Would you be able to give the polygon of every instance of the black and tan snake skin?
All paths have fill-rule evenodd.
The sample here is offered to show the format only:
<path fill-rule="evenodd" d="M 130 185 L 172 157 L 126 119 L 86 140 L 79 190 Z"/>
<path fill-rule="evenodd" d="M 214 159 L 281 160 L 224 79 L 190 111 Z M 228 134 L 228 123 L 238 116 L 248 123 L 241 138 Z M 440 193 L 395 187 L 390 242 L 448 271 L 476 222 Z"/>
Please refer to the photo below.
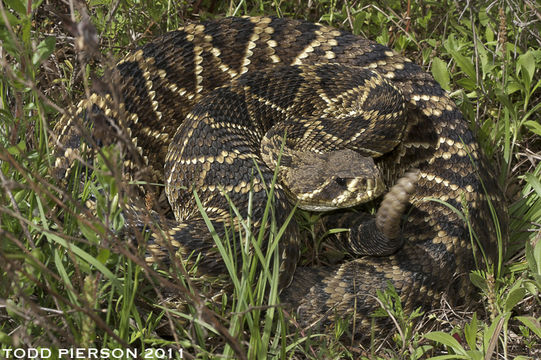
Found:
<path fill-rule="evenodd" d="M 79 104 L 78 112 L 108 119 L 117 130 L 127 135 L 142 157 L 126 163 L 128 168 L 143 164 L 152 171 L 143 179 L 155 182 L 160 175 L 178 224 L 169 231 L 171 243 L 184 254 L 203 253 L 200 266 L 216 272 L 223 271 L 211 237 L 195 202 L 194 189 L 219 235 L 233 221 L 224 191 L 244 217 L 248 212 L 248 195 L 252 193 L 252 217 L 257 228 L 261 218 L 280 149 L 284 146 L 274 208 L 278 221 L 283 221 L 295 202 L 308 210 L 322 210 L 355 205 L 381 196 L 394 187 L 375 218 L 358 212 L 333 212 L 323 217 L 322 228 L 346 227 L 351 229 L 338 240 L 356 254 L 389 255 L 360 257 L 332 267 L 297 268 L 291 284 L 282 292 L 281 300 L 297 309 L 301 322 L 310 323 L 325 315 L 342 317 L 355 314 L 363 323 L 378 305 L 373 295 L 390 281 L 401 295 L 405 308 L 435 305 L 445 293 L 452 300 L 462 301 L 469 296 L 468 274 L 475 266 L 470 232 L 474 231 L 489 260 L 495 255 L 496 235 L 487 200 L 497 204 L 502 197 L 480 154 L 479 147 L 457 107 L 435 81 L 418 66 L 383 45 L 322 25 L 280 18 L 256 17 L 248 18 L 227 18 L 202 24 L 192 24 L 159 37 L 121 60 L 116 67 L 116 93 L 96 94 Z M 57 160 L 57 167 L 63 169 L 81 140 L 67 116 L 57 128 L 65 155 Z M 297 259 L 297 227 L 293 220 L 283 238 L 284 272 L 291 276 Z M 471 229 L 453 209 L 466 213 Z"/>

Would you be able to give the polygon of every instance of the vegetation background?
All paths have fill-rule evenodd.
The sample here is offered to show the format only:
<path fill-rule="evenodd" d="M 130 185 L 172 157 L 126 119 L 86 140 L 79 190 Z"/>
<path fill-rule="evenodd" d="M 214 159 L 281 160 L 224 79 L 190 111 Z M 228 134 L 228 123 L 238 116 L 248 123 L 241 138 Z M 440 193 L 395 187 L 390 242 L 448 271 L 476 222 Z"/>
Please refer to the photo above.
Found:
<path fill-rule="evenodd" d="M 0 295 L 0 358 L 4 349 L 91 347 L 101 348 L 182 349 L 184 358 L 301 358 L 496 359 L 541 357 L 541 197 L 540 84 L 541 4 L 531 0 L 461 1 L 338 1 L 265 0 L 235 1 L 96 0 L 80 1 L 45 0 L 39 1 L 6 0 L 0 2 Z M 475 312 L 445 306 L 426 313 L 405 314 L 392 290 L 380 295 L 384 315 L 394 318 L 395 330 L 384 334 L 373 332 L 370 342 L 359 344 L 349 336 L 347 323 L 336 323 L 331 333 L 322 334 L 291 328 L 292 319 L 277 306 L 277 278 L 271 270 L 276 264 L 272 251 L 238 266 L 224 244 L 222 255 L 234 270 L 226 280 L 197 279 L 194 268 L 186 269 L 180 265 L 166 273 L 147 267 L 137 250 L 121 240 L 123 185 L 119 179 L 119 150 L 114 146 L 105 148 L 84 184 L 79 184 L 80 174 L 73 176 L 67 191 L 49 175 L 54 161 L 47 141 L 55 122 L 96 84 L 101 73 L 124 54 L 160 34 L 191 22 L 232 15 L 274 15 L 320 22 L 376 40 L 406 55 L 431 73 L 459 105 L 494 168 L 509 203 L 510 237 L 499 250 L 503 254 L 499 268 L 474 271 L 470 277 L 479 290 L 481 306 Z M 219 301 L 203 296 L 224 285 L 221 281 L 233 282 L 233 294 L 219 293 Z M 173 303 L 162 289 L 170 286 L 184 301 Z M 88 198 L 96 200 L 98 212 L 88 211 L 83 205 Z M 266 269 L 265 276 L 255 276 L 258 263 Z M 152 352 L 154 358 L 169 354 L 178 359 L 181 354 Z M 172 327 L 177 331 L 165 337 L 159 334 Z M 248 234 L 250 241 L 257 241 L 257 234 Z"/>

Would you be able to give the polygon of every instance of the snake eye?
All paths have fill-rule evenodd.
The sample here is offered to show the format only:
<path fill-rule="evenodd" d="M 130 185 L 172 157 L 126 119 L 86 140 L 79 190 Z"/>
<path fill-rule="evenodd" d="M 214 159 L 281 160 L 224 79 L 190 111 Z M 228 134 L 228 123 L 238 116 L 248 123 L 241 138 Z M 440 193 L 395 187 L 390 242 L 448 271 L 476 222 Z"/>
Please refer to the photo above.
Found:
<path fill-rule="evenodd" d="M 335 181 L 339 186 L 343 187 L 347 185 L 347 180 L 345 178 L 337 177 L 336 179 L 335 177 Z"/>

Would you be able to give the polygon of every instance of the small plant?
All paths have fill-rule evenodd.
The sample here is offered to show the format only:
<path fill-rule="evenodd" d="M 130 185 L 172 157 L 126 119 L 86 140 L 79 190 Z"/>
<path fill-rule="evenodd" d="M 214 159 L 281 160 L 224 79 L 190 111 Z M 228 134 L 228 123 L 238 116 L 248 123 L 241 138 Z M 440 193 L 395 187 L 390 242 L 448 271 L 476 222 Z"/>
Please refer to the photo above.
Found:
<path fill-rule="evenodd" d="M 402 306 L 401 300 L 396 290 L 391 283 L 387 283 L 387 288 L 383 291 L 377 290 L 377 297 L 380 308 L 372 315 L 374 319 L 383 318 L 391 319 L 392 323 L 387 322 L 386 326 L 394 330 L 391 343 L 393 347 L 385 350 L 388 356 L 395 358 L 407 359 L 419 359 L 433 347 L 421 344 L 419 333 L 416 327 L 418 320 L 425 314 L 419 308 L 410 313 L 405 312 Z M 377 342 L 374 337 L 376 334 L 373 330 L 371 342 L 371 358 L 376 355 L 374 348 Z"/>

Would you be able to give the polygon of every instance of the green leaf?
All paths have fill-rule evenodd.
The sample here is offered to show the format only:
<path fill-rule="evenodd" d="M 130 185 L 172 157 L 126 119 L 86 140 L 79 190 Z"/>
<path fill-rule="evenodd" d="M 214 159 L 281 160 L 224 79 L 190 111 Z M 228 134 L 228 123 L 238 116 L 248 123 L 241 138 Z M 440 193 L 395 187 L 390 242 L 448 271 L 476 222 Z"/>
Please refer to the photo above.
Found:
<path fill-rule="evenodd" d="M 12 346 L 12 338 L 6 333 L 2 331 L 0 331 L 0 344 L 7 345 L 8 347 Z"/>
<path fill-rule="evenodd" d="M 517 287 L 509 292 L 505 304 L 504 311 L 508 312 L 512 310 L 517 303 L 523 300 L 526 294 L 526 289 L 522 287 Z"/>
<path fill-rule="evenodd" d="M 100 244 L 100 236 L 104 236 L 105 232 L 105 229 L 102 224 L 98 222 L 94 222 L 91 226 L 85 222 L 79 219 L 77 219 L 78 224 L 81 231 L 84 237 L 90 242 L 94 244 Z"/>
<path fill-rule="evenodd" d="M 524 177 L 528 184 L 536 192 L 539 197 L 541 197 L 541 182 L 538 175 L 535 175 L 531 173 L 527 173 Z M 541 256 L 541 250 L 538 250 L 539 256 Z M 540 257 L 536 257 L 537 261 L 541 259 Z"/>
<path fill-rule="evenodd" d="M 27 15 L 27 11 L 26 6 L 23 1 L 19 0 L 5 0 L 5 2 L 8 6 L 10 8 L 20 15 L 25 16 Z"/>
<path fill-rule="evenodd" d="M 476 79 L 474 66 L 472 60 L 464 56 L 457 51 L 451 53 L 452 56 L 461 70 L 471 79 Z"/>
<path fill-rule="evenodd" d="M 488 44 L 489 43 L 494 41 L 494 29 L 492 27 L 488 26 L 485 29 L 485 36 L 487 40 Z"/>
<path fill-rule="evenodd" d="M 531 272 L 536 273 L 541 273 L 539 267 L 540 269 L 541 265 L 538 261 L 534 255 L 534 251 L 530 241 L 526 241 L 525 246 L 525 253 L 527 262 Z M 536 248 L 539 247 L 540 242 L 539 241 L 537 245 L 536 243 Z"/>
<path fill-rule="evenodd" d="M 456 84 L 469 92 L 473 92 L 471 93 L 467 93 L 468 98 L 477 98 L 477 95 L 478 96 L 476 92 L 477 88 L 477 84 L 474 80 L 467 77 L 465 77 L 456 81 Z"/>
<path fill-rule="evenodd" d="M 473 314 L 473 315 L 470 323 L 465 325 L 464 328 L 464 333 L 465 339 L 470 349 L 476 349 L 476 343 L 478 328 L 478 323 L 476 313 Z"/>
<path fill-rule="evenodd" d="M 541 124 L 538 123 L 538 122 L 530 120 L 524 122 L 524 124 L 529 130 L 535 134 L 540 135 L 541 135 Z"/>
<path fill-rule="evenodd" d="M 484 358 L 484 354 L 479 350 L 468 350 L 467 353 L 467 358 L 473 360 L 483 360 Z"/>
<path fill-rule="evenodd" d="M 475 272 L 471 272 L 469 278 L 470 276 L 470 281 L 477 287 L 482 290 L 486 291 L 487 290 L 487 286 L 485 278 L 482 277 L 479 273 Z"/>
<path fill-rule="evenodd" d="M 472 60 L 468 58 L 461 54 L 457 41 L 452 33 L 448 38 L 444 43 L 444 46 L 449 53 L 453 58 L 459 67 L 465 74 L 465 75 L 471 79 L 476 79 L 474 66 Z"/>
<path fill-rule="evenodd" d="M 466 352 L 460 343 L 451 335 L 444 332 L 437 331 L 431 332 L 424 335 L 425 338 L 429 340 L 435 341 L 442 344 L 447 346 L 453 349 L 457 355 L 461 355 L 465 356 Z"/>
<path fill-rule="evenodd" d="M 103 264 L 106 264 L 107 261 L 110 257 L 111 251 L 107 249 L 100 249 L 96 258 L 99 261 Z"/>
<path fill-rule="evenodd" d="M 536 66 L 536 62 L 534 57 L 531 51 L 529 51 L 524 54 L 520 55 L 517 61 L 517 76 L 519 72 L 523 72 L 523 76 L 526 75 L 529 85 L 530 84 L 534 76 Z"/>
<path fill-rule="evenodd" d="M 449 72 L 448 74 L 446 63 L 438 57 L 434 57 L 432 64 L 432 67 L 431 71 L 435 79 L 440 85 L 444 90 L 450 91 L 450 83 Z"/>
<path fill-rule="evenodd" d="M 541 241 L 538 241 L 534 249 L 533 254 L 537 264 L 537 275 L 541 275 Z"/>
<path fill-rule="evenodd" d="M 15 145 L 8 148 L 7 149 L 8 153 L 12 155 L 18 155 L 22 153 L 26 150 L 26 144 L 25 140 L 24 140 Z"/>
<path fill-rule="evenodd" d="M 524 283 L 524 287 L 529 291 L 529 293 L 535 296 L 537 296 L 538 292 L 539 292 L 538 289 L 541 289 L 541 276 L 537 275 L 536 277 L 534 274 L 534 279 L 536 282 L 537 283 L 532 282 L 528 281 Z M 536 283 L 538 284 L 540 284 L 536 286 Z"/>
<path fill-rule="evenodd" d="M 515 318 L 520 321 L 532 331 L 539 337 L 541 338 L 541 324 L 539 320 L 533 317 L 529 316 L 519 316 Z"/>
<path fill-rule="evenodd" d="M 79 304 L 77 296 L 73 291 L 73 286 L 69 275 L 62 261 L 62 256 L 59 249 L 54 249 L 54 263 L 61 278 L 64 283 L 69 297 L 71 301 L 75 304 Z"/>
<path fill-rule="evenodd" d="M 50 240 L 60 245 L 66 249 L 71 251 L 81 259 L 85 261 L 93 266 L 99 271 L 105 275 L 114 285 L 120 287 L 120 283 L 116 276 L 106 267 L 99 261 L 91 255 L 84 250 L 72 243 L 67 241 L 63 238 L 51 232 L 45 232 L 46 237 Z"/>
<path fill-rule="evenodd" d="M 510 313 L 502 313 L 492 320 L 491 325 L 484 331 L 483 336 L 483 349 L 486 353 L 490 353 L 493 351 L 500 333 L 504 324 L 508 321 L 510 317 Z"/>
<path fill-rule="evenodd" d="M 413 358 L 415 359 L 419 359 L 425 354 L 429 351 L 433 349 L 433 346 L 429 345 L 422 345 L 416 348 L 414 346 Z"/>
<path fill-rule="evenodd" d="M 38 45 L 34 54 L 33 53 L 32 61 L 34 65 L 36 65 L 40 63 L 51 55 L 54 50 L 56 42 L 56 38 L 52 37 L 48 37 L 41 41 Z"/>
<path fill-rule="evenodd" d="M 4 15 L 5 15 L 9 25 L 14 26 L 20 23 L 21 22 L 16 16 L 9 12 L 5 12 Z M 7 41 L 8 39 L 11 43 L 12 42 L 11 38 L 12 38 L 11 34 L 6 30 L 7 31 L 0 31 L 0 40 Z M 0 25 L 6 25 L 5 21 L 4 20 L 4 16 L 0 16 Z"/>

